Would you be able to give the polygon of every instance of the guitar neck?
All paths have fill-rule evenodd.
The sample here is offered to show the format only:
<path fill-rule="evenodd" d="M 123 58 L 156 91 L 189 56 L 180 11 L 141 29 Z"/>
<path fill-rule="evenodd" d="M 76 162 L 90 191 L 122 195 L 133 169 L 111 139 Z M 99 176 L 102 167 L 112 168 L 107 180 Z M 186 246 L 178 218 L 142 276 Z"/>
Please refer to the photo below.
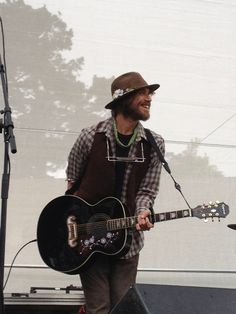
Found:
<path fill-rule="evenodd" d="M 160 213 L 154 214 L 154 222 L 159 222 L 171 220 L 176 219 L 182 218 L 186 218 L 191 216 L 191 213 L 189 209 L 185 209 L 185 210 L 172 211 L 170 212 Z"/>
<path fill-rule="evenodd" d="M 150 216 L 152 222 L 154 223 L 159 222 L 172 220 L 182 218 L 186 218 L 191 216 L 191 211 L 188 209 L 184 209 L 186 210 L 170 211 L 172 212 L 157 213 L 153 215 Z M 130 228 L 134 228 L 137 222 L 137 216 L 133 216 L 131 217 L 127 217 L 115 219 L 108 220 L 107 223 L 107 230 L 111 231 L 113 230 L 117 230 Z"/>

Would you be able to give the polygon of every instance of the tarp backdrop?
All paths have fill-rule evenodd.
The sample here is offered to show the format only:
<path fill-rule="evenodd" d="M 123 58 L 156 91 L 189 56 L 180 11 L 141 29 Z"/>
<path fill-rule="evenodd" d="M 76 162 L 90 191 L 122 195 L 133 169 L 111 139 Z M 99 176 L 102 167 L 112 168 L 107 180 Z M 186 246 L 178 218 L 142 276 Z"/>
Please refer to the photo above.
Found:
<path fill-rule="evenodd" d="M 215 200 L 223 201 L 230 206 L 230 213 L 225 220 L 205 223 L 196 218 L 190 218 L 157 224 L 153 230 L 146 233 L 146 245 L 142 252 L 138 280 L 143 282 L 231 287 L 236 287 L 236 232 L 226 227 L 228 223 L 236 223 L 235 205 L 236 177 L 236 40 L 236 3 L 232 0 L 182 0 L 128 0 L 74 0 L 57 2 L 52 0 L 9 0 L 0 2 L 0 12 L 4 25 L 10 105 L 12 109 L 18 153 L 10 156 L 12 165 L 7 217 L 6 264 L 9 265 L 20 247 L 36 237 L 36 228 L 39 215 L 44 206 L 55 197 L 65 193 L 65 170 L 69 151 L 81 129 L 108 117 L 110 113 L 104 109 L 104 105 L 111 100 L 110 85 L 115 76 L 128 71 L 139 71 L 148 82 L 162 85 L 153 98 L 151 117 L 145 125 L 163 136 L 166 141 L 166 157 L 175 178 L 181 184 L 183 192 L 192 207 Z M 31 286 L 66 286 L 72 283 L 78 285 L 79 277 L 61 274 L 49 269 L 41 269 L 28 267 L 44 265 L 39 255 L 36 242 L 26 247 L 17 258 L 16 265 L 26 267 L 13 270 L 5 291 L 28 291 Z M 185 202 L 174 188 L 172 180 L 163 169 L 159 196 L 155 205 L 156 212 L 168 211 L 187 208 Z M 3 99 L 0 104 L 3 109 Z"/>

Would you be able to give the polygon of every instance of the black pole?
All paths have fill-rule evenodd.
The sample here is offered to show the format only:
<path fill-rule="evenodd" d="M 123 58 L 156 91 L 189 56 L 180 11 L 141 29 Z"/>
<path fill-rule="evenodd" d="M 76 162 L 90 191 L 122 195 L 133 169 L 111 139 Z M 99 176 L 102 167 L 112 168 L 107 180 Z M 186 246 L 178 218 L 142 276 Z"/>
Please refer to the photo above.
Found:
<path fill-rule="evenodd" d="M 6 226 L 7 212 L 7 204 L 9 187 L 10 177 L 10 171 L 9 148 L 10 143 L 12 154 L 17 152 L 14 134 L 13 135 L 13 130 L 14 126 L 11 117 L 11 109 L 8 102 L 8 94 L 7 85 L 4 67 L 1 60 L 1 54 L 0 56 L 0 72 L 2 85 L 2 89 L 4 98 L 4 109 L 0 111 L 4 118 L 0 120 L 0 130 L 3 134 L 4 140 L 4 160 L 2 180 L 1 198 L 2 200 L 1 212 L 0 231 L 0 309 L 0 313 L 5 314 L 4 295 L 3 291 L 4 287 L 4 274 L 5 252 Z"/>

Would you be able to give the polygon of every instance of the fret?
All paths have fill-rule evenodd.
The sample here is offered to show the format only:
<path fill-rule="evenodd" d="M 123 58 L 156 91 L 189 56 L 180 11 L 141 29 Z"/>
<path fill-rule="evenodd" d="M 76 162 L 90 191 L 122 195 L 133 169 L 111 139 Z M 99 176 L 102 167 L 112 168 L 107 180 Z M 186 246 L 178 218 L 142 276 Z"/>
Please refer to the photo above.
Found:
<path fill-rule="evenodd" d="M 119 219 L 111 219 L 113 220 L 108 220 L 107 223 L 107 229 L 108 231 L 117 230 L 118 228 L 119 223 Z"/>
<path fill-rule="evenodd" d="M 170 212 L 170 219 L 176 219 L 177 217 L 177 212 L 176 211 L 174 212 Z"/>
<path fill-rule="evenodd" d="M 115 223 L 116 221 L 115 225 L 114 230 L 122 229 L 122 222 L 123 218 L 119 218 L 121 219 L 115 219 Z"/>
<path fill-rule="evenodd" d="M 134 227 L 136 223 L 136 217 L 129 217 L 129 227 Z"/>
<path fill-rule="evenodd" d="M 170 220 L 170 212 L 168 212 L 164 215 L 166 216 L 166 220 Z"/>
<path fill-rule="evenodd" d="M 189 210 L 183 210 L 183 217 L 189 217 L 190 215 L 190 214 Z"/>
<path fill-rule="evenodd" d="M 121 226 L 120 219 L 116 219 L 115 222 L 115 229 L 120 229 Z"/>
<path fill-rule="evenodd" d="M 165 221 L 166 220 L 166 216 L 165 213 L 161 213 L 156 215 L 158 217 L 157 220 L 158 221 Z"/>
<path fill-rule="evenodd" d="M 179 210 L 178 212 L 177 210 L 177 218 L 182 218 L 183 216 L 183 210 Z"/>
<path fill-rule="evenodd" d="M 113 230 L 112 225 L 113 227 L 113 222 L 115 221 L 111 220 L 108 220 L 107 223 L 107 230 L 109 231 Z"/>
<path fill-rule="evenodd" d="M 132 225 L 132 217 L 128 217 L 127 219 L 127 223 L 128 227 L 131 227 Z"/>
<path fill-rule="evenodd" d="M 122 225 L 121 223 L 122 227 L 123 228 L 127 227 L 126 224 L 126 219 L 124 217 L 122 220 Z"/>

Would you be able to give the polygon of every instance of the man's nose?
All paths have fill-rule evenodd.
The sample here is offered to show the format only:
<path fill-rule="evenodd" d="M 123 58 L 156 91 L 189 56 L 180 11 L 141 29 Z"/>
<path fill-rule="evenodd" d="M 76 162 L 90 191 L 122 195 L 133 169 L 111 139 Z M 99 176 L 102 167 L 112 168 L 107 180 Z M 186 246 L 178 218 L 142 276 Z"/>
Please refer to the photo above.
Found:
<path fill-rule="evenodd" d="M 151 93 L 147 93 L 146 95 L 145 93 L 145 98 L 147 101 L 151 101 L 152 99 L 152 94 Z"/>

